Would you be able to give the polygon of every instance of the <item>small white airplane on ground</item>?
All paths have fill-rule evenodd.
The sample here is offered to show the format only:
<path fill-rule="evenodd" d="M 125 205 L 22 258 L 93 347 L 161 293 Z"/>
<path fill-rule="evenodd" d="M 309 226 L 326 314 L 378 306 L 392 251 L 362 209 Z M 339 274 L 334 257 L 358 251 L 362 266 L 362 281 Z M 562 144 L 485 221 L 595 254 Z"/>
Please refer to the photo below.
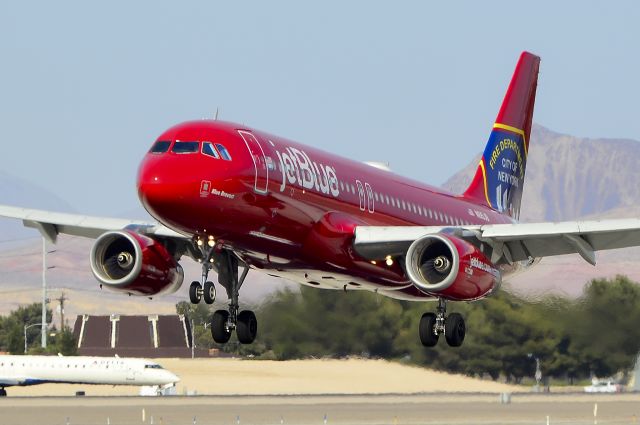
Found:
<path fill-rule="evenodd" d="M 74 356 L 73 356 L 0 355 L 0 396 L 7 396 L 5 387 L 14 386 L 24 386 L 48 383 L 111 385 L 153 386 L 159 391 L 174 386 L 180 379 L 174 374 L 153 361 L 136 358 Z"/>

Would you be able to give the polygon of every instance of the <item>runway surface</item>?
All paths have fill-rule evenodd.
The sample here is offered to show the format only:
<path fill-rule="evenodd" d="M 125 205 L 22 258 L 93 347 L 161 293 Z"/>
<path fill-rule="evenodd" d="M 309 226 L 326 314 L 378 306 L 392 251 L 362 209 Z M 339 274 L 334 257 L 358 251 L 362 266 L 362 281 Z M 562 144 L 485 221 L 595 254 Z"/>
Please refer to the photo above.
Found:
<path fill-rule="evenodd" d="M 160 398 L 123 397 L 10 397 L 0 400 L 0 423 L 20 425 L 56 425 L 95 424 L 124 425 L 145 424 L 182 425 L 205 424 L 282 424 L 310 425 L 315 424 L 387 424 L 391 425 L 412 424 L 591 424 L 636 424 L 640 415 L 640 394 L 589 395 L 581 394 L 540 395 L 536 394 L 513 394 L 510 404 L 499 404 L 499 394 L 425 394 L 419 395 L 238 396 L 205 396 L 187 397 L 177 396 Z M 597 403 L 597 415 L 594 419 L 594 409 Z"/>

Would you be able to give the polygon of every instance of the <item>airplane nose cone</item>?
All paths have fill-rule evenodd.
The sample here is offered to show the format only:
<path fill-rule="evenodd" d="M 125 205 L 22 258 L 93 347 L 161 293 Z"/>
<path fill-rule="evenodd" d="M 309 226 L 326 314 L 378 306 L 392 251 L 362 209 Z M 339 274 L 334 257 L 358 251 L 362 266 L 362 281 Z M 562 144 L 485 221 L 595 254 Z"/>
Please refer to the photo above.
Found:
<path fill-rule="evenodd" d="M 143 161 L 138 172 L 137 183 L 138 195 L 141 202 L 147 211 L 156 218 L 160 215 L 164 207 L 169 200 L 166 184 L 167 176 L 166 166 L 160 161 L 150 159 Z"/>
<path fill-rule="evenodd" d="M 176 385 L 181 379 L 176 375 L 174 373 L 167 370 L 164 370 L 163 379 L 163 384 L 167 385 L 170 384 Z"/>

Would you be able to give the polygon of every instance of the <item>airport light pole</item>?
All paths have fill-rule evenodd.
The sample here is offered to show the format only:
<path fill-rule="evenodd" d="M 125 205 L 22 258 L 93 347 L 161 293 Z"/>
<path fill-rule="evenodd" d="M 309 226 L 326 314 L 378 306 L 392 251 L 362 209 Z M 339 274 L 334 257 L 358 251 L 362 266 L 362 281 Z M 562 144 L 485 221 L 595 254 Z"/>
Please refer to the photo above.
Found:
<path fill-rule="evenodd" d="M 42 241 L 42 256 L 43 260 L 42 275 L 42 301 L 41 324 L 41 347 L 46 349 L 47 340 L 46 335 L 47 331 L 46 322 L 46 240 L 43 236 Z"/>
<path fill-rule="evenodd" d="M 46 270 L 55 268 L 53 266 L 47 267 L 46 262 L 46 256 L 47 252 L 46 247 L 46 240 L 43 236 L 42 241 L 42 300 L 41 323 L 41 347 L 46 349 L 47 345 L 47 329 L 48 325 L 46 322 L 46 308 L 47 302 L 46 279 Z"/>
<path fill-rule="evenodd" d="M 41 323 L 37 322 L 35 323 L 29 324 L 25 324 L 24 329 L 24 354 L 27 354 L 28 345 L 27 342 L 27 329 L 34 326 L 41 326 Z"/>
<path fill-rule="evenodd" d="M 194 359 L 195 353 L 195 338 L 194 334 L 195 332 L 194 325 L 194 321 L 195 320 L 191 319 L 191 358 Z"/>
<path fill-rule="evenodd" d="M 528 353 L 526 357 L 535 359 L 536 365 L 535 377 L 536 383 L 536 391 L 539 392 L 540 390 L 540 382 L 542 378 L 542 374 L 540 366 L 540 359 L 532 353 Z"/>

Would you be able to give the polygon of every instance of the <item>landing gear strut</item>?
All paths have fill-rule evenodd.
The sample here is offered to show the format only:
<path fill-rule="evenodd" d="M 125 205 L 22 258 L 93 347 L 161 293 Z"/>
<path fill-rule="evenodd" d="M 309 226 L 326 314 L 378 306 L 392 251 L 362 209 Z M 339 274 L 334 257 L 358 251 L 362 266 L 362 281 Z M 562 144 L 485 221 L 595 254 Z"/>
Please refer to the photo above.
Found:
<path fill-rule="evenodd" d="M 216 252 L 212 242 L 206 250 L 203 244 L 199 244 L 202 255 L 202 273 L 201 282 L 193 281 L 189 289 L 189 296 L 191 303 L 196 304 L 203 300 L 208 304 L 213 304 L 216 298 L 216 289 L 214 283 L 208 280 L 208 275 L 215 265 L 218 273 L 218 283 L 225 289 L 230 302 L 227 310 L 218 310 L 211 316 L 211 334 L 216 343 L 224 344 L 228 342 L 233 331 L 236 330 L 239 342 L 243 344 L 250 344 L 255 340 L 257 333 L 257 319 L 253 312 L 248 310 L 239 312 L 239 291 L 246 277 L 249 270 L 248 266 L 244 266 L 242 273 L 239 277 L 239 266 L 237 257 L 231 252 L 227 250 Z"/>
<path fill-rule="evenodd" d="M 452 347 L 457 347 L 461 346 L 465 338 L 466 330 L 464 319 L 459 313 L 453 313 L 446 317 L 446 300 L 439 298 L 436 313 L 424 313 L 420 321 L 419 330 L 420 341 L 425 347 L 432 347 L 436 345 L 439 339 L 439 335 L 444 334 L 448 345 Z"/>
<path fill-rule="evenodd" d="M 189 297 L 192 304 L 198 304 L 203 298 L 206 304 L 214 304 L 216 297 L 216 291 L 214 283 L 208 280 L 207 282 L 208 274 L 212 267 L 209 262 L 204 262 L 202 266 L 202 275 L 201 282 L 195 281 L 192 282 L 189 289 Z"/>
<path fill-rule="evenodd" d="M 189 297 L 192 304 L 198 304 L 203 298 L 206 304 L 213 304 L 216 297 L 216 291 L 214 283 L 207 280 L 209 273 L 213 267 L 212 260 L 214 253 L 215 246 L 213 238 L 209 237 L 207 244 L 204 244 L 199 238 L 197 244 L 202 255 L 202 269 L 201 282 L 193 281 L 190 286 L 189 291 Z"/>
<path fill-rule="evenodd" d="M 257 333 L 257 321 L 254 313 L 248 310 L 239 312 L 239 291 L 246 278 L 249 269 L 245 266 L 239 278 L 238 273 L 239 269 L 238 260 L 230 251 L 224 251 L 219 255 L 218 272 L 218 281 L 225 289 L 230 302 L 228 310 L 218 310 L 213 314 L 211 322 L 211 330 L 214 341 L 218 343 L 227 343 L 234 329 L 236 331 L 239 342 L 243 344 L 250 344 L 255 340 Z"/>

